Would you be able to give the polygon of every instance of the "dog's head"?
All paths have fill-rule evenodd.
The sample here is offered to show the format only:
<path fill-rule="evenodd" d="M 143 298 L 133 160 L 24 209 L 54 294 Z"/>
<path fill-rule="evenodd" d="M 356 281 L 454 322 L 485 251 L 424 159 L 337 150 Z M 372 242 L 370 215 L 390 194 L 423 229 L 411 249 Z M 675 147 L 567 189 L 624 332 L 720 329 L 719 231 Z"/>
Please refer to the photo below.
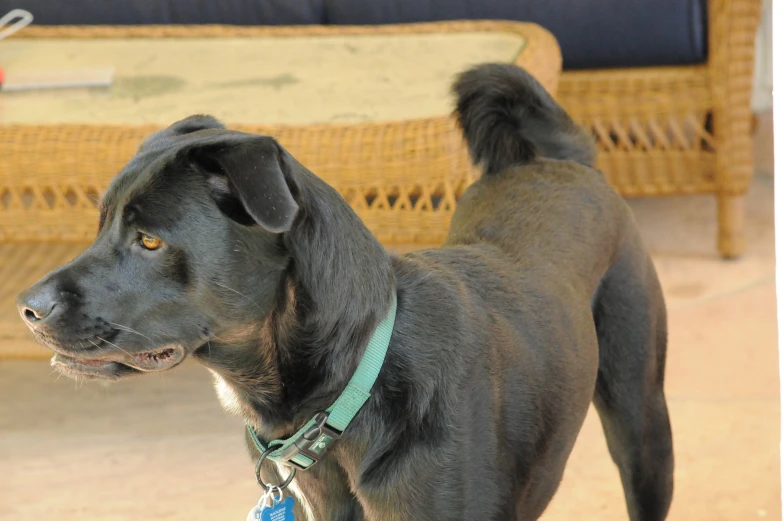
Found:
<path fill-rule="evenodd" d="M 50 273 L 18 297 L 19 311 L 38 341 L 56 351 L 52 364 L 68 375 L 113 379 L 134 373 L 169 369 L 214 338 L 243 331 L 260 321 L 272 306 L 290 257 L 281 238 L 291 227 L 299 211 L 293 182 L 286 173 L 292 158 L 272 138 L 229 131 L 211 117 L 195 115 L 147 138 L 134 158 L 112 182 L 102 201 L 98 235 L 89 249 L 70 263 Z"/>

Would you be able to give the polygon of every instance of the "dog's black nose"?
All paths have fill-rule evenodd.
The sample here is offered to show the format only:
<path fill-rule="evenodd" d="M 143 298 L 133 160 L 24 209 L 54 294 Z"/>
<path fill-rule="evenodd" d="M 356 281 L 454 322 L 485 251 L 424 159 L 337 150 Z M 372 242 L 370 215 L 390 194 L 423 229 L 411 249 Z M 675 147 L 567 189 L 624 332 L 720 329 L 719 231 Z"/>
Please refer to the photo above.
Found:
<path fill-rule="evenodd" d="M 20 295 L 17 300 L 17 305 L 21 314 L 27 323 L 34 325 L 45 322 L 53 313 L 57 305 L 54 288 L 50 286 L 45 286 L 41 288 L 35 287 Z"/>

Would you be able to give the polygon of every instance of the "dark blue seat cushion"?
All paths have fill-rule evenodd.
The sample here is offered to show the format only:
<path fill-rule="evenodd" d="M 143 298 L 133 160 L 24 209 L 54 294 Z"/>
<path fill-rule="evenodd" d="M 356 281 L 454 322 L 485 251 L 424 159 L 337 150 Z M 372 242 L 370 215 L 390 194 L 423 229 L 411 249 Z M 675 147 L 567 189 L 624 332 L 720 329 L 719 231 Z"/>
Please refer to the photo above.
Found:
<path fill-rule="evenodd" d="M 70 24 L 203 24 L 211 23 L 244 25 L 357 24 L 381 24 L 466 19 L 501 19 L 535 22 L 553 32 L 562 48 L 565 69 L 676 65 L 705 62 L 707 54 L 706 0 L 75 0 L 0 0 L 0 14 L 19 6 L 34 13 L 36 23 L 47 25 Z"/>

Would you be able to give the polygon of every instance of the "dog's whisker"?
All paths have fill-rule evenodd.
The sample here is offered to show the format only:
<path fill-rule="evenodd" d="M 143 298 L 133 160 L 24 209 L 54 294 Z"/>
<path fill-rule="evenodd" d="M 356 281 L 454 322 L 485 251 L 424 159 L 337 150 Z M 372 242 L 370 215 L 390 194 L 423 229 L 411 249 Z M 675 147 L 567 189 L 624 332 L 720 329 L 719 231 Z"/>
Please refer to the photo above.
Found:
<path fill-rule="evenodd" d="M 120 350 L 129 356 L 133 356 L 129 352 L 115 344 L 111 342 L 100 337 L 96 337 L 100 340 Z"/>
<path fill-rule="evenodd" d="M 107 322 L 111 325 L 115 327 L 124 331 L 136 334 L 143 337 L 151 342 L 153 342 L 153 340 L 149 337 L 130 327 L 115 323 L 109 322 Z"/>
<path fill-rule="evenodd" d="M 262 311 L 264 310 L 254 301 L 247 296 L 240 292 L 232 288 L 218 282 L 215 282 L 215 284 L 226 289 L 231 291 L 241 296 L 257 307 L 259 309 Z"/>
<path fill-rule="evenodd" d="M 88 342 L 89 342 L 95 347 L 99 349 L 100 347 L 100 346 L 91 340 L 88 340 Z M 100 337 L 99 338 L 100 340 Z"/>

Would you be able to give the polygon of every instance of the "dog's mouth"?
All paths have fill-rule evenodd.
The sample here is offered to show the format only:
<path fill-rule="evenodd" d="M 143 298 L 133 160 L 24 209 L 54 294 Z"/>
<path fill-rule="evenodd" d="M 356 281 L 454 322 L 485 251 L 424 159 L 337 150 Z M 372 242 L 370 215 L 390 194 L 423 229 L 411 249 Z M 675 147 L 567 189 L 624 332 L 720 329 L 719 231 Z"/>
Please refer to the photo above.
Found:
<path fill-rule="evenodd" d="M 92 356 L 90 352 L 83 355 L 74 353 L 66 354 L 59 352 L 54 355 L 51 360 L 51 365 L 66 375 L 110 379 L 115 379 L 131 372 L 157 372 L 170 369 L 182 362 L 187 354 L 183 346 L 167 346 L 158 349 L 135 353 L 122 352 L 118 353 L 114 352 L 98 357 Z"/>

